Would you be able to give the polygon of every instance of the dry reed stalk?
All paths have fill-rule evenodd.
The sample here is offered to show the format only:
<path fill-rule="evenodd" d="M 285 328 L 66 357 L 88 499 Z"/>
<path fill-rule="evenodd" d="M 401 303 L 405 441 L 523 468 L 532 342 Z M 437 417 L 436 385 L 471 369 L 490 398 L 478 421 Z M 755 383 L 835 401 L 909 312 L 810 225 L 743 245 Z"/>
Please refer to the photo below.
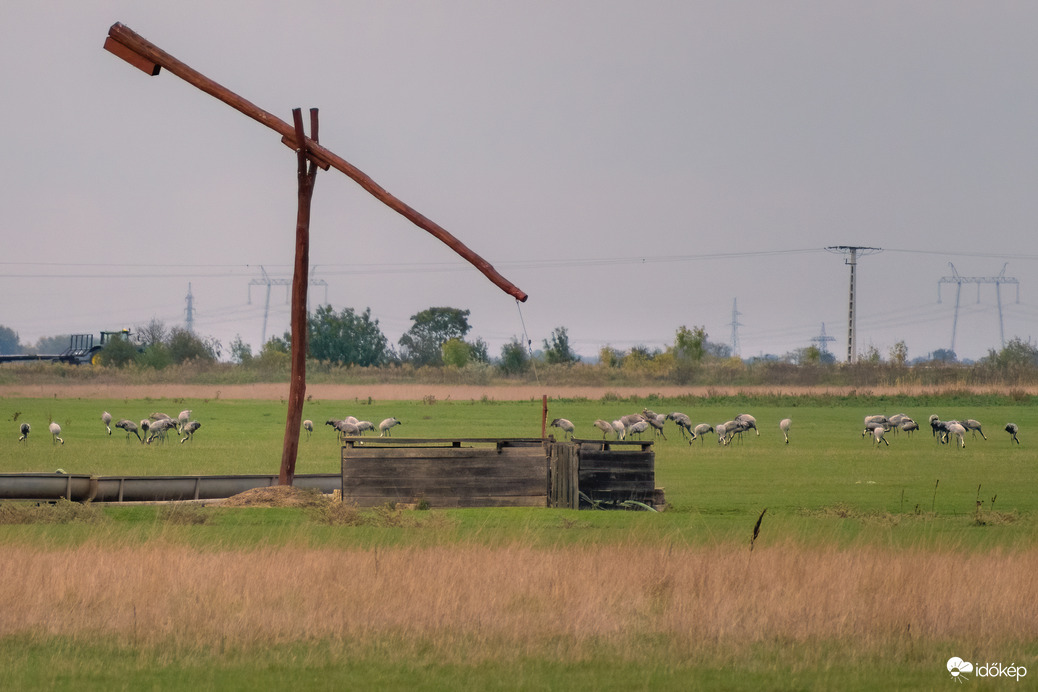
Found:
<path fill-rule="evenodd" d="M 307 640 L 354 640 L 383 637 L 420 641 L 487 643 L 513 652 L 566 642 L 571 648 L 605 642 L 635 651 L 643 637 L 665 637 L 682 649 L 779 641 L 852 640 L 867 651 L 881 648 L 907 633 L 925 639 L 969 642 L 973 647 L 1038 639 L 1038 551 L 974 553 L 869 548 L 823 549 L 792 545 L 759 548 L 751 555 L 735 545 L 700 548 L 570 547 L 548 550 L 526 547 L 415 547 L 344 550 L 284 547 L 205 551 L 177 545 L 156 543 L 130 547 L 99 545 L 59 548 L 7 547 L 0 568 L 0 635 L 107 637 L 137 646 L 261 646 Z"/>

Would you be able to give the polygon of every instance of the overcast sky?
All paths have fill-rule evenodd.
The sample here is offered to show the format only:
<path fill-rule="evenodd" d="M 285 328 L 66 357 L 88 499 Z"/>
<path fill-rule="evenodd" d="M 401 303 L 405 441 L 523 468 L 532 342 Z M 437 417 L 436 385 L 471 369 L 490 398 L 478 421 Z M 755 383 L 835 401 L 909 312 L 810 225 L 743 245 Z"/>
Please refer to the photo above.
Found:
<path fill-rule="evenodd" d="M 578 353 L 670 345 L 679 326 L 704 326 L 713 342 L 731 343 L 734 300 L 738 300 L 738 352 L 745 357 L 809 347 L 824 325 L 838 359 L 846 356 L 849 270 L 834 245 L 883 248 L 858 263 L 858 349 L 875 346 L 883 356 L 902 339 L 911 359 L 951 345 L 957 283 L 939 283 L 955 269 L 964 278 L 1004 276 L 1020 283 L 963 283 L 954 347 L 960 358 L 978 358 L 1001 345 L 996 287 L 1000 287 L 1005 338 L 1038 339 L 1038 41 L 1038 4 L 1027 2 L 669 2 L 409 1 L 179 2 L 14 0 L 0 4 L 0 127 L 4 132 L 0 173 L 0 320 L 29 345 L 42 336 L 133 327 L 154 320 L 183 325 L 190 283 L 196 332 L 229 344 L 238 334 L 257 351 L 262 343 L 267 289 L 250 281 L 291 278 L 296 208 L 296 159 L 278 135 L 166 72 L 151 78 L 101 48 L 110 26 L 118 21 L 223 85 L 289 122 L 293 107 L 320 108 L 320 141 L 468 245 L 530 296 L 521 307 L 446 247 L 333 170 L 318 173 L 311 226 L 311 263 L 315 269 L 310 305 L 369 308 L 394 346 L 415 313 L 434 305 L 470 309 L 471 337 L 485 338 L 492 354 L 525 330 L 536 346 L 562 325 Z M 289 329 L 288 289 L 271 288 L 266 337 Z"/>

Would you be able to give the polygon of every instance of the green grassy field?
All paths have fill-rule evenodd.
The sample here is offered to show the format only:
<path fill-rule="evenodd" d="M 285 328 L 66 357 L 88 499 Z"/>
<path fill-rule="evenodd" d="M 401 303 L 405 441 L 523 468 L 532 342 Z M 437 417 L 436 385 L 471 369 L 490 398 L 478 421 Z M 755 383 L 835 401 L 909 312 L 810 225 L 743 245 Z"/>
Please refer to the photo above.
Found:
<path fill-rule="evenodd" d="M 581 583 L 580 589 L 605 591 L 599 609 L 617 609 L 625 618 L 616 633 L 607 624 L 588 623 L 589 639 L 561 624 L 539 636 L 521 629 L 497 631 L 488 622 L 504 622 L 526 610 L 565 608 L 569 598 L 519 594 L 444 631 L 404 625 L 363 635 L 316 627 L 273 639 L 243 640 L 238 630 L 191 636 L 193 625 L 142 641 L 113 625 L 97 633 L 89 624 L 3 626 L 0 671 L 17 687 L 320 688 L 462 689 L 930 689 L 950 681 L 943 662 L 953 654 L 1036 664 L 1038 629 L 969 630 L 968 620 L 1018 598 L 1038 604 L 1035 577 L 1038 460 L 1028 432 L 1038 429 L 1038 411 L 1028 406 L 953 403 L 807 404 L 795 400 L 743 403 L 688 400 L 550 401 L 548 418 L 566 417 L 577 425 L 579 435 L 594 440 L 596 418 L 613 419 L 644 407 L 663 413 L 681 409 L 696 422 L 718 424 L 744 411 L 756 416 L 761 436 L 750 433 L 725 448 L 712 436 L 688 445 L 672 423 L 655 445 L 658 486 L 666 488 L 665 513 L 505 509 L 378 513 L 356 526 L 319 521 L 302 509 L 218 510 L 198 522 L 174 520 L 154 508 L 124 507 L 101 510 L 104 521 L 0 525 L 0 546 L 27 551 L 29 564 L 78 551 L 121 556 L 123 550 L 188 547 L 190 565 L 198 553 L 308 550 L 301 559 L 319 567 L 330 554 L 349 554 L 360 560 L 375 555 L 373 570 L 400 557 L 399 571 L 426 559 L 428 551 L 469 551 L 474 571 L 499 563 L 514 552 L 533 551 L 523 565 L 560 557 L 577 565 L 590 556 L 583 575 L 601 569 L 595 565 L 627 560 L 675 563 L 674 572 L 646 573 L 629 588 L 644 609 L 628 614 L 607 588 Z M 285 403 L 212 399 L 151 401 L 0 399 L 0 415 L 9 431 L 0 440 L 0 472 L 53 471 L 131 475 L 277 473 L 285 418 Z M 393 432 L 398 437 L 539 437 L 542 402 L 440 401 L 437 402 L 308 401 L 303 416 L 316 422 L 312 440 L 301 440 L 297 473 L 334 473 L 340 471 L 339 449 L 327 419 L 351 415 L 376 422 L 391 415 L 405 422 Z M 699 632 L 694 610 L 719 599 L 744 603 L 756 600 L 746 580 L 772 604 L 788 599 L 807 611 L 846 592 L 864 601 L 880 599 L 884 591 L 932 592 L 945 599 L 932 602 L 918 594 L 880 609 L 897 612 L 953 609 L 956 595 L 977 588 L 960 624 L 929 622 L 923 615 L 875 623 L 872 615 L 845 616 L 854 603 L 835 605 L 803 628 L 794 611 L 787 622 L 770 610 L 751 615 L 736 607 Z M 192 442 L 143 445 L 116 429 L 110 438 L 99 419 L 103 410 L 138 421 L 157 409 L 175 416 L 183 407 L 204 425 Z M 988 441 L 967 437 L 965 450 L 937 444 L 925 424 L 931 412 L 945 419 L 973 417 L 983 422 Z M 861 438 L 862 417 L 876 413 L 906 412 L 925 428 L 912 436 L 888 434 L 889 448 Z M 85 586 L 60 585 L 66 609 L 90 608 Z M 884 585 L 867 577 L 841 585 L 848 575 L 906 571 L 913 575 Z M 1005 587 L 987 582 L 988 566 L 1007 558 Z M 61 424 L 65 445 L 53 445 L 47 430 L 50 419 Z M 813 583 L 796 566 L 811 567 L 835 587 Z M 549 593 L 568 577 L 558 570 L 544 577 Z M 1010 420 L 1021 427 L 1021 446 L 1001 429 Z M 18 423 L 28 421 L 33 427 L 28 443 L 18 443 Z M 786 445 L 776 423 L 787 416 L 794 421 Z M 753 554 L 748 545 L 755 521 L 766 508 Z M 701 581 L 718 564 L 715 595 Z M 748 578 L 753 563 L 774 566 Z M 294 600 L 280 592 L 269 595 L 272 603 Z M 43 605 L 39 623 L 51 622 Z"/>

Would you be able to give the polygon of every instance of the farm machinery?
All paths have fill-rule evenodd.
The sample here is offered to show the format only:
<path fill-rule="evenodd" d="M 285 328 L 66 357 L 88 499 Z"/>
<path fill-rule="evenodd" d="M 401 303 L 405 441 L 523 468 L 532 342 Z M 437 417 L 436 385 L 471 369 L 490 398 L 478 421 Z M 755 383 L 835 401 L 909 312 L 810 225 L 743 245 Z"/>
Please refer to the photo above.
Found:
<path fill-rule="evenodd" d="M 30 354 L 0 355 L 0 363 L 23 361 L 55 361 L 73 364 L 97 364 L 100 351 L 114 338 L 124 338 L 129 339 L 131 332 L 127 329 L 116 331 L 100 331 L 100 341 L 95 343 L 94 334 L 74 334 L 70 336 L 69 347 L 59 354 Z"/>

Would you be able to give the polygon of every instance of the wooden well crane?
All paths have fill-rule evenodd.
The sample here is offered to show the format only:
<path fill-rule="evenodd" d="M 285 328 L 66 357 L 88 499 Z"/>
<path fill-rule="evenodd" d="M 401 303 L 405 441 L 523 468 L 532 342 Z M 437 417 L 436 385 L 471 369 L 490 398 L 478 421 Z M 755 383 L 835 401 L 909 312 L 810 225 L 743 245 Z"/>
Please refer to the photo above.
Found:
<path fill-rule="evenodd" d="M 301 109 L 295 108 L 291 125 L 193 69 L 122 24 L 117 22 L 110 28 L 104 44 L 105 49 L 153 77 L 165 69 L 208 94 L 282 135 L 282 142 L 297 152 L 298 202 L 294 269 L 292 287 L 291 324 L 292 345 L 290 391 L 279 483 L 292 486 L 295 470 L 303 403 L 305 398 L 306 312 L 308 278 L 310 209 L 317 169 L 335 168 L 352 179 L 380 201 L 441 241 L 476 268 L 493 283 L 518 301 L 525 302 L 528 296 L 494 269 L 492 265 L 443 228 L 388 192 L 362 171 L 318 143 L 318 109 L 310 108 L 310 137 L 305 136 Z"/>

